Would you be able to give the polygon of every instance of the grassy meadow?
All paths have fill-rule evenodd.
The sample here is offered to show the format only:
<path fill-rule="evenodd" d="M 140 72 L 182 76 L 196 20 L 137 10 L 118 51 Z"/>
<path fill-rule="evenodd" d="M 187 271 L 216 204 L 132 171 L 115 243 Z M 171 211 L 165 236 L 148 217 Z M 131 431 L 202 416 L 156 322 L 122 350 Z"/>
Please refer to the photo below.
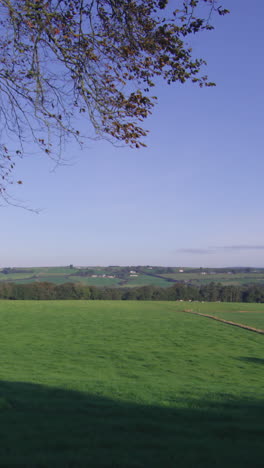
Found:
<path fill-rule="evenodd" d="M 238 286 L 252 284 L 264 284 L 264 275 L 262 271 L 257 273 L 250 272 L 248 273 L 240 273 L 239 270 L 236 272 L 231 274 L 227 273 L 216 273 L 212 274 L 208 273 L 204 275 L 198 271 L 189 273 L 187 268 L 184 273 L 174 273 L 161 275 L 166 279 L 171 279 L 179 281 L 183 281 L 191 283 L 195 285 L 206 284 L 213 282 L 221 283 L 226 286 L 231 285 Z"/>
<path fill-rule="evenodd" d="M 76 467 L 158 468 L 225 467 L 254 468 L 263 466 L 264 366 L 264 336 L 198 316 L 182 313 L 185 308 L 214 315 L 225 314 L 225 318 L 239 314 L 245 316 L 252 314 L 254 324 L 262 316 L 263 306 L 254 304 L 211 304 L 172 302 L 64 301 L 0 301 L 0 353 L 1 357 L 0 376 L 0 467 L 78 468 Z"/>
<path fill-rule="evenodd" d="M 185 310 L 190 310 L 196 312 L 202 313 L 215 316 L 222 319 L 250 326 L 256 328 L 264 330 L 264 304 L 250 303 L 225 303 L 221 302 L 217 303 L 211 303 L 207 302 L 203 303 L 197 302 L 188 302 Z"/>
<path fill-rule="evenodd" d="M 217 317 L 226 320 L 233 321 L 233 322 L 249 326 L 255 328 L 259 329 L 264 330 L 264 311 L 262 312 L 252 312 L 241 310 L 241 313 L 240 311 L 236 312 L 221 312 L 216 314 Z"/>

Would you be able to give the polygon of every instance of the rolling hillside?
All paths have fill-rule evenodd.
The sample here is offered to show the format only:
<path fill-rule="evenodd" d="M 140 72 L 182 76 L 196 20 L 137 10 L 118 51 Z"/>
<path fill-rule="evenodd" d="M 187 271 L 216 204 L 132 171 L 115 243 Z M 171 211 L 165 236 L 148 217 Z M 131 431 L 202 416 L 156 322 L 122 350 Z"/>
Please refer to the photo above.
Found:
<path fill-rule="evenodd" d="M 264 285 L 264 269 L 243 268 L 223 269 L 197 269 L 173 267 L 130 266 L 124 267 L 119 266 L 101 267 L 75 267 L 71 265 L 63 267 L 45 267 L 23 268 L 4 268 L 0 269 L 0 282 L 14 282 L 18 283 L 43 282 L 50 282 L 58 284 L 62 284 L 66 282 L 81 283 L 88 285 L 107 287 L 135 287 L 149 285 L 164 287 L 168 287 L 177 282 L 196 285 L 203 285 L 215 282 L 225 285 L 242 285 L 255 284 Z"/>

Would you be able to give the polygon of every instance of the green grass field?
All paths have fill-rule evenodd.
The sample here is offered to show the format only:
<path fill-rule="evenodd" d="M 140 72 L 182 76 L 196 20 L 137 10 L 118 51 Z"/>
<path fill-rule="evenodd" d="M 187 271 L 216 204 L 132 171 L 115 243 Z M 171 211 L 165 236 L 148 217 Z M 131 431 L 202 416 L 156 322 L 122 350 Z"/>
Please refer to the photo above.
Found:
<path fill-rule="evenodd" d="M 257 328 L 263 330 L 264 330 L 264 310 L 261 312 L 249 312 L 250 308 L 249 307 L 246 311 L 244 306 L 244 310 L 240 312 L 241 311 L 231 312 L 221 312 L 216 313 L 216 316 L 225 320 L 232 321 L 236 323 L 247 325 L 251 327 Z"/>
<path fill-rule="evenodd" d="M 107 467 L 127 468 L 224 467 L 255 468 L 263 466 L 264 373 L 263 336 L 198 316 L 185 314 L 182 310 L 196 307 L 205 313 L 225 313 L 223 308 L 233 314 L 245 309 L 245 304 L 210 304 L 171 302 L 70 301 L 0 301 L 0 353 L 1 357 L 0 376 L 0 467 L 62 468 Z M 250 304 L 250 310 L 256 315 L 261 305 Z"/>
<path fill-rule="evenodd" d="M 190 311 L 197 312 L 205 314 L 212 315 L 218 318 L 249 326 L 257 329 L 264 330 L 264 304 L 248 303 L 212 303 L 188 302 L 186 309 Z"/>
<path fill-rule="evenodd" d="M 187 269 L 185 273 L 179 273 L 163 274 L 162 277 L 167 278 L 173 279 L 179 281 L 185 281 L 190 282 L 193 284 L 208 284 L 211 282 L 215 282 L 220 283 L 224 285 L 232 285 L 236 286 L 248 284 L 264 284 L 264 276 L 263 272 L 259 273 L 239 273 L 239 272 L 232 274 L 225 273 L 209 274 L 204 275 L 199 272 L 195 272 L 189 273 Z"/>
<path fill-rule="evenodd" d="M 217 317 L 227 320 L 246 325 L 263 330 L 264 330 L 264 312 L 255 313 L 253 312 L 236 312 L 234 313 L 225 313 L 217 314 Z"/>
<path fill-rule="evenodd" d="M 207 303 L 193 302 L 188 304 L 186 308 L 193 311 L 215 316 L 222 319 L 227 320 L 257 328 L 264 330 L 264 304 L 248 303 Z"/>
<path fill-rule="evenodd" d="M 161 278 L 150 276 L 140 274 L 138 277 L 133 277 L 129 278 L 127 283 L 123 285 L 126 287 L 139 287 L 147 285 L 150 285 L 158 287 L 167 287 L 172 286 L 173 283 Z"/>
<path fill-rule="evenodd" d="M 120 286 L 120 279 L 116 278 L 95 278 L 87 277 L 73 276 L 68 277 L 68 281 L 75 283 L 79 283 L 92 286 L 101 287 L 111 287 Z"/>

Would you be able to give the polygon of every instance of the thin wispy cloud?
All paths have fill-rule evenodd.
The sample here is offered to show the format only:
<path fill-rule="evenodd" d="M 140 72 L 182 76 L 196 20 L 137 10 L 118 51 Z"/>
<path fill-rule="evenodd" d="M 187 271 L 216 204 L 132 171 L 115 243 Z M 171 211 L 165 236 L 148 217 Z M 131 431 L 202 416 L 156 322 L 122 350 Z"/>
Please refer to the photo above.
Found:
<path fill-rule="evenodd" d="M 213 253 L 215 252 L 215 249 L 209 249 L 191 248 L 182 248 L 177 250 L 179 252 L 190 254 L 203 254 L 201 255 Z"/>
<path fill-rule="evenodd" d="M 264 245 L 233 245 L 229 246 L 217 247 L 218 249 L 231 250 L 235 251 L 254 250 L 264 250 Z"/>
<path fill-rule="evenodd" d="M 205 255 L 218 253 L 222 251 L 229 251 L 233 252 L 255 250 L 260 251 L 264 250 L 264 245 L 228 245 L 224 246 L 217 246 L 206 248 L 183 248 L 177 249 L 177 253 L 178 252 L 189 254 L 192 254 Z"/>

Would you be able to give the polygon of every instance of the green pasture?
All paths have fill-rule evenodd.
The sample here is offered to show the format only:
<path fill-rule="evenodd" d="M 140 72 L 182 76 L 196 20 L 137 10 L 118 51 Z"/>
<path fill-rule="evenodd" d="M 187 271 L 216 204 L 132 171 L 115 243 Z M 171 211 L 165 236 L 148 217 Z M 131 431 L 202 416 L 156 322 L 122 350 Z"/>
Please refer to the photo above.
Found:
<path fill-rule="evenodd" d="M 140 274 L 136 277 L 129 277 L 126 284 L 124 284 L 124 286 L 129 287 L 139 287 L 143 286 L 148 285 L 159 287 L 168 287 L 173 285 L 173 283 L 168 281 L 167 280 L 162 278 Z"/>
<path fill-rule="evenodd" d="M 74 273 L 79 273 L 79 270 L 75 268 L 71 269 L 68 267 L 38 267 L 40 268 L 28 269 L 30 272 L 4 274 L 0 272 L 0 282 L 10 281 L 24 284 L 37 281 L 46 282 L 51 282 L 57 284 L 62 284 L 67 282 L 80 283 L 88 285 L 93 285 L 99 287 L 121 287 L 119 286 L 132 287 L 150 285 L 162 287 L 168 287 L 172 285 L 172 283 L 165 279 L 150 276 L 143 274 L 139 274 L 138 277 L 130 277 L 129 275 L 123 279 L 119 278 L 106 278 L 101 277 L 93 278 L 90 276 L 79 276 Z M 95 267 L 92 270 L 91 274 L 96 274 L 101 275 L 105 274 L 109 275 L 110 273 L 102 267 L 103 268 Z M 117 274 L 121 267 L 117 267 L 116 270 Z"/>
<path fill-rule="evenodd" d="M 242 273 L 238 271 L 232 274 L 222 273 L 210 274 L 202 275 L 200 271 L 189 271 L 190 269 L 184 267 L 184 273 L 175 272 L 162 274 L 158 273 L 160 277 L 151 276 L 157 271 L 154 266 L 152 270 L 142 267 L 130 267 L 135 269 L 139 272 L 137 277 L 130 277 L 129 273 L 121 278 L 92 278 L 88 276 L 77 275 L 82 271 L 74 267 L 72 268 L 67 267 L 45 267 L 23 268 L 21 274 L 17 268 L 15 273 L 2 274 L 0 270 L 0 282 L 11 281 L 21 283 L 26 283 L 32 281 L 48 281 L 57 284 L 61 284 L 70 281 L 75 283 L 79 282 L 103 287 L 109 285 L 115 286 L 138 287 L 147 285 L 151 285 L 161 287 L 170 287 L 173 283 L 168 280 L 172 280 L 191 283 L 195 285 L 205 285 L 213 282 L 217 282 L 226 286 L 230 285 L 239 286 L 249 284 L 264 284 L 264 275 L 263 271 Z M 86 271 L 99 275 L 115 273 L 117 275 L 122 271 L 122 267 L 111 267 L 111 271 L 104 267 L 92 267 L 90 268 L 82 268 Z"/>
<path fill-rule="evenodd" d="M 171 302 L 70 301 L 0 301 L 0 353 L 1 357 L 0 376 L 0 466 L 6 467 L 73 468 L 77 467 L 158 468 L 224 467 L 255 468 L 263 466 L 263 423 L 264 409 L 263 336 L 201 317 L 181 312 L 191 303 Z M 206 304 L 194 304 L 202 308 Z"/>
<path fill-rule="evenodd" d="M 203 302 L 195 301 L 191 302 L 191 301 L 181 303 L 181 301 L 177 301 L 176 304 L 177 309 L 182 308 L 182 304 L 188 308 L 190 308 L 195 311 L 207 314 L 217 315 L 220 313 L 227 313 L 243 311 L 252 312 L 264 312 L 264 304 L 260 303 L 239 303 L 233 302 L 229 303 L 225 302 Z"/>
<path fill-rule="evenodd" d="M 259 313 L 255 312 L 241 313 L 237 312 L 233 313 L 225 313 L 217 314 L 218 317 L 238 323 L 246 325 L 263 330 L 264 330 L 264 311 Z"/>
<path fill-rule="evenodd" d="M 34 277 L 35 277 L 35 273 L 31 273 L 33 272 L 29 273 L 12 273 L 7 275 L 0 273 L 0 281 L 11 281 L 16 282 L 24 279 L 28 279 Z"/>
<path fill-rule="evenodd" d="M 46 276 L 42 275 L 44 276 L 37 276 L 33 278 L 25 278 L 20 280 L 14 281 L 15 283 L 22 284 L 26 284 L 38 282 L 47 282 L 55 284 L 64 284 L 67 282 L 72 282 L 68 277 L 56 276 L 55 275 L 49 276 L 51 275 Z"/>
<path fill-rule="evenodd" d="M 71 274 L 75 273 L 78 270 L 74 269 L 70 269 L 65 267 L 40 267 L 38 268 L 28 268 L 28 272 L 26 272 L 27 268 L 23 268 L 23 272 L 19 272 L 4 274 L 0 272 L 0 282 L 5 281 L 3 282 L 9 281 L 21 283 L 39 281 L 47 281 L 57 283 L 64 283 L 67 281 L 67 277 Z"/>
<path fill-rule="evenodd" d="M 243 308 L 247 310 L 248 311 L 238 312 L 224 312 L 216 313 L 217 317 L 227 320 L 246 325 L 256 328 L 264 330 L 264 309 L 260 312 L 249 312 L 250 308 Z"/>
<path fill-rule="evenodd" d="M 53 275 L 57 276 L 60 275 L 67 275 L 75 273 L 79 270 L 75 268 L 70 269 L 69 267 L 38 267 L 34 269 L 38 274 L 46 276 Z"/>
<path fill-rule="evenodd" d="M 256 328 L 264 330 L 264 304 L 250 303 L 244 303 L 204 302 L 205 303 L 197 302 L 189 302 L 184 304 L 186 305 L 186 309 L 192 311 L 206 314 L 215 316 L 222 319 L 250 326 Z"/>
<path fill-rule="evenodd" d="M 168 279 L 173 279 L 179 281 L 185 281 L 190 282 L 194 284 L 205 284 L 209 283 L 214 282 L 220 283 L 224 285 L 237 285 L 235 286 L 250 284 L 264 284 L 264 273 L 232 273 L 234 274 L 222 273 L 212 274 L 208 273 L 204 275 L 199 272 L 187 272 L 182 273 L 174 273 L 162 274 L 161 276 Z"/>
<path fill-rule="evenodd" d="M 104 278 L 102 277 L 96 278 L 81 276 L 71 276 L 67 278 L 67 281 L 75 283 L 82 283 L 82 284 L 94 286 L 99 287 L 109 287 L 120 286 L 120 279 L 116 278 Z"/>

